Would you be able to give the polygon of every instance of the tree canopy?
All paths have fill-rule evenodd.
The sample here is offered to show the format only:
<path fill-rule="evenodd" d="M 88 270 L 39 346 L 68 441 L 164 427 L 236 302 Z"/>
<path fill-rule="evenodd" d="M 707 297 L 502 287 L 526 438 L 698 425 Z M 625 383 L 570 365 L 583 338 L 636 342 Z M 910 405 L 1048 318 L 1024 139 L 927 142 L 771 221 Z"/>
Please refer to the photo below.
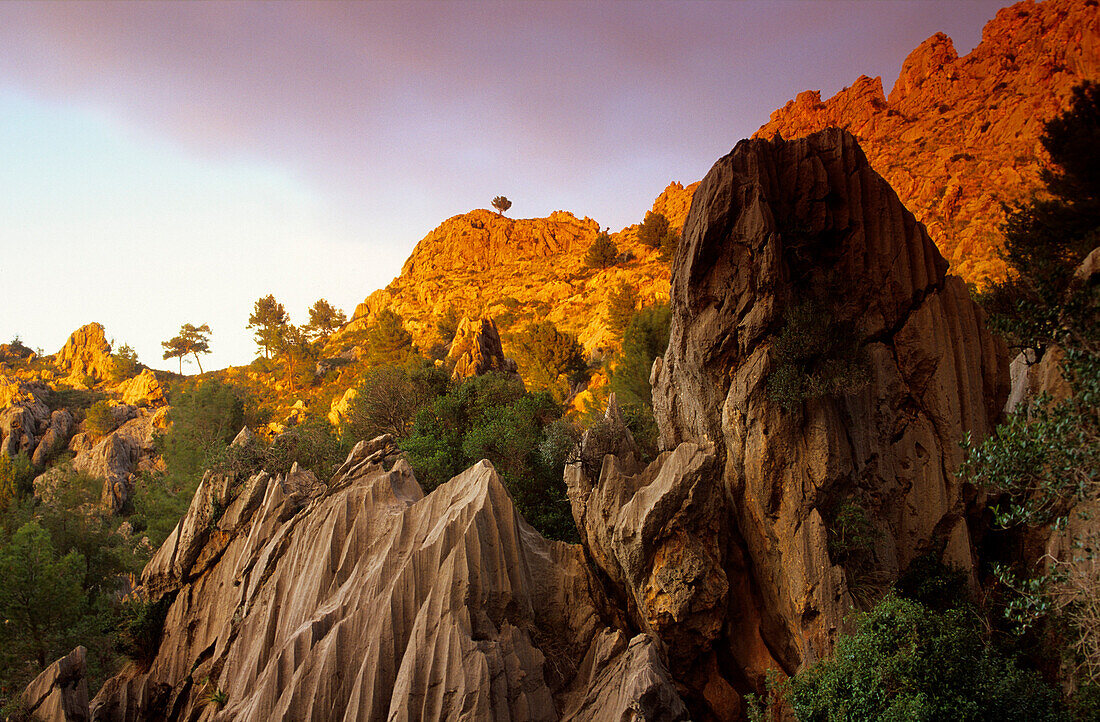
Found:
<path fill-rule="evenodd" d="M 492 206 L 498 211 L 498 215 L 502 215 L 512 206 L 512 202 L 505 196 L 495 196 L 492 201 Z"/>
<path fill-rule="evenodd" d="M 587 267 L 598 269 L 606 268 L 615 264 L 618 254 L 618 248 L 606 231 L 601 231 L 590 246 L 584 260 Z"/>
<path fill-rule="evenodd" d="M 323 298 L 316 301 L 309 311 L 309 322 L 305 328 L 305 333 L 310 340 L 326 340 L 340 327 L 346 323 L 346 314 L 333 306 Z"/>
<path fill-rule="evenodd" d="M 175 357 L 180 357 L 180 371 L 182 375 L 182 357 L 192 353 L 199 368 L 200 375 L 203 372 L 199 355 L 209 353 L 209 336 L 211 329 L 207 323 L 197 327 L 187 322 L 181 326 L 179 335 L 162 343 L 164 350 L 164 360 Z"/>
<path fill-rule="evenodd" d="M 275 300 L 274 295 L 270 294 L 256 301 L 247 328 L 256 329 L 254 337 L 257 344 L 263 351 L 266 358 L 271 358 L 272 352 L 278 352 L 282 345 L 284 333 L 289 322 L 289 317 L 283 305 Z"/>

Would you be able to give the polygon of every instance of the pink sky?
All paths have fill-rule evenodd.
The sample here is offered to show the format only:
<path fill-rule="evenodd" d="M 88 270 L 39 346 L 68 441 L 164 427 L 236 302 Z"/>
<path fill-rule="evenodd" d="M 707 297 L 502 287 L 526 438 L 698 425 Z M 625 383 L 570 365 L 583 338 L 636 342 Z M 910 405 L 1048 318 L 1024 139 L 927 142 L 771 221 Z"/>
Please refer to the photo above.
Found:
<path fill-rule="evenodd" d="M 356 302 L 392 278 L 417 240 L 441 221 L 504 194 L 514 200 L 511 216 L 541 216 L 562 208 L 616 229 L 638 220 L 668 181 L 698 181 L 716 159 L 767 120 L 769 113 L 806 88 L 829 96 L 862 74 L 881 75 L 888 93 L 907 53 L 937 30 L 951 35 L 961 55 L 978 43 L 982 27 L 1004 2 L 967 2 L 403 3 L 1 3 L 0 14 L 0 148 L 24 145 L 0 180 L 11 185 L 36 176 L 35 158 L 57 158 L 55 174 L 19 194 L 19 208 L 0 209 L 0 251 L 7 260 L 44 252 L 52 259 L 50 284 L 77 290 L 43 295 L 29 281 L 0 285 L 0 342 L 17 332 L 28 344 L 55 351 L 70 330 L 92 319 L 107 323 L 109 333 L 138 347 L 143 362 L 162 367 L 158 344 L 186 321 L 214 326 L 212 367 L 249 361 L 256 351 L 244 327 L 253 299 L 270 292 L 284 298 L 295 322 L 304 320 L 304 308 L 322 295 L 350 312 Z M 86 278 L 106 279 L 117 275 L 116 291 L 96 300 Z M 111 218 L 86 218 L 73 209 L 109 207 Z M 165 284 L 148 283 L 151 269 L 173 269 Z M 116 197 L 84 196 L 93 187 L 119 190 Z M 268 259 L 246 262 L 264 249 L 264 238 L 273 238 Z M 140 213 L 129 211 L 125 198 L 142 195 Z M 178 198 L 191 192 L 195 199 L 184 211 Z M 220 251 L 240 247 L 240 258 Z"/>

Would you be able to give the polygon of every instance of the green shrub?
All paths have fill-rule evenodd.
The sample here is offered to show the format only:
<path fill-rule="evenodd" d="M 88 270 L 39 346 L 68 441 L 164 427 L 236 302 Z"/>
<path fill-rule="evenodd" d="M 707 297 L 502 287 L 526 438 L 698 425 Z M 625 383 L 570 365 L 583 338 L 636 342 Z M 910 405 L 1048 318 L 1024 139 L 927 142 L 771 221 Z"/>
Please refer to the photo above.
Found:
<path fill-rule="evenodd" d="M 162 439 L 162 452 L 170 476 L 174 477 L 177 486 L 194 488 L 213 457 L 218 456 L 244 426 L 244 409 L 239 390 L 212 378 L 181 386 L 172 390 L 169 414 L 170 428 Z"/>
<path fill-rule="evenodd" d="M 111 365 L 108 375 L 109 380 L 115 383 L 134 377 L 140 371 L 140 366 L 137 355 L 133 348 L 127 344 L 123 344 L 118 350 L 111 355 Z"/>
<path fill-rule="evenodd" d="M 428 491 L 447 481 L 484 457 L 492 462 L 522 515 L 545 536 L 573 541 L 577 539 L 563 480 L 565 455 L 577 433 L 561 420 L 562 408 L 547 392 L 528 393 L 518 379 L 491 373 L 464 381 L 437 398 L 418 413 L 409 436 L 400 443 L 422 485 Z"/>
<path fill-rule="evenodd" d="M 445 371 L 424 359 L 416 358 L 404 366 L 381 366 L 367 371 L 357 389 L 358 393 L 350 403 L 340 432 L 349 444 L 388 433 L 399 439 L 406 437 L 417 412 L 433 399 L 446 391 L 449 379 Z"/>
<path fill-rule="evenodd" d="M 414 352 L 412 337 L 405 328 L 402 317 L 391 309 L 385 308 L 377 313 L 367 333 L 367 340 L 369 344 L 368 360 L 371 365 L 394 364 L 403 364 Z"/>
<path fill-rule="evenodd" d="M 163 636 L 164 626 L 167 614 L 176 596 L 176 592 L 171 592 L 151 601 L 136 596 L 128 598 L 121 604 L 116 632 L 117 650 L 138 664 L 142 668 L 146 670 L 156 656 Z"/>
<path fill-rule="evenodd" d="M 654 360 L 664 354 L 668 343 L 671 313 L 667 303 L 648 307 L 634 313 L 624 331 L 622 349 L 610 370 L 610 388 L 614 391 L 621 406 L 652 406 L 652 390 L 650 384 L 650 374 Z"/>
<path fill-rule="evenodd" d="M 623 282 L 609 295 L 607 316 L 609 327 L 617 333 L 622 333 L 629 324 L 635 313 L 639 298 L 636 288 L 631 284 Z"/>
<path fill-rule="evenodd" d="M 96 438 L 101 438 L 109 434 L 117 428 L 117 422 L 113 414 L 111 404 L 104 399 L 91 404 L 86 413 L 84 423 L 84 429 L 87 433 Z"/>
<path fill-rule="evenodd" d="M 436 323 L 437 330 L 444 344 L 450 344 L 456 333 L 462 317 L 458 309 L 453 304 L 448 306 Z"/>
<path fill-rule="evenodd" d="M 618 248 L 606 232 L 600 232 L 590 246 L 584 259 L 585 265 L 590 268 L 597 269 L 602 269 L 614 265 L 618 256 Z"/>
<path fill-rule="evenodd" d="M 638 239 L 642 244 L 655 249 L 660 247 L 665 240 L 670 231 L 670 225 L 667 217 L 660 213 L 655 213 L 650 211 L 645 214 L 644 219 L 638 230 Z"/>
<path fill-rule="evenodd" d="M 573 334 L 560 331 L 551 321 L 543 321 L 531 325 L 513 337 L 512 343 L 521 374 L 533 389 L 548 389 L 559 402 L 568 394 L 570 384 L 586 370 L 583 348 Z"/>
<path fill-rule="evenodd" d="M 853 326 L 839 321 L 811 300 L 786 309 L 781 328 L 772 345 L 773 368 L 766 381 L 767 396 L 788 410 L 798 409 L 805 400 L 851 393 L 866 385 L 869 379 L 868 365 Z"/>
<path fill-rule="evenodd" d="M 33 490 L 33 480 L 35 476 L 35 470 L 27 454 L 23 451 L 12 458 L 0 453 L 0 509 L 4 509 L 13 501 L 17 501 L 29 495 Z"/>
<path fill-rule="evenodd" d="M 1055 689 L 986 643 L 974 614 L 962 608 L 936 612 L 918 603 L 890 594 L 869 613 L 859 616 L 857 632 L 839 638 L 833 656 L 794 676 L 787 699 L 798 719 L 806 722 L 853 720 L 958 720 L 1066 720 Z"/>

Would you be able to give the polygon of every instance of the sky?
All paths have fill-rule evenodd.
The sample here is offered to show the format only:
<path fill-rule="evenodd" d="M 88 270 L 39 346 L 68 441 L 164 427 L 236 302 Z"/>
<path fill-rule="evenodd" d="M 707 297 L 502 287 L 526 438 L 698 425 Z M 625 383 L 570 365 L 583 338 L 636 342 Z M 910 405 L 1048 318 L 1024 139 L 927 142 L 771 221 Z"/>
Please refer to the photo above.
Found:
<path fill-rule="evenodd" d="M 936 31 L 948 33 L 961 56 L 980 42 L 982 27 L 1006 1 L 912 0 L 724 2 L 557 2 L 234 2 L 0 3 L 0 343 L 18 336 L 26 345 L 54 354 L 78 326 L 99 320 L 116 346 L 128 343 L 149 367 L 178 369 L 176 360 L 163 361 L 161 344 L 187 323 L 211 325 L 211 354 L 203 359 L 204 370 L 249 362 L 259 353 L 246 324 L 255 300 L 270 293 L 285 305 L 293 323 L 306 323 L 312 302 L 324 298 L 351 316 L 356 304 L 394 278 L 416 242 L 445 219 L 508 196 L 513 218 L 540 217 L 564 209 L 616 230 L 639 221 L 668 182 L 700 180 L 714 162 L 802 90 L 821 90 L 825 99 L 862 75 L 880 76 L 888 94 L 908 53 Z"/>

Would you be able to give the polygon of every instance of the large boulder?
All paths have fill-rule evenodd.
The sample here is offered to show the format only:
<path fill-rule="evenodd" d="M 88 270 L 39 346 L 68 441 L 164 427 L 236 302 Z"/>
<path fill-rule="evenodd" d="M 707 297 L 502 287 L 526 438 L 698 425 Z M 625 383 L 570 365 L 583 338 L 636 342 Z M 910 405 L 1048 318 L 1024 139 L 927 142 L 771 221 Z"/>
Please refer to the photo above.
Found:
<path fill-rule="evenodd" d="M 40 436 L 45 432 L 51 416 L 50 411 L 45 401 L 46 390 L 38 386 L 12 376 L 0 375 L 0 453 L 10 457 L 22 453 L 32 456 L 38 445 Z"/>
<path fill-rule="evenodd" d="M 104 328 L 101 324 L 93 322 L 81 327 L 72 333 L 65 344 L 54 357 L 54 364 L 74 382 L 83 384 L 86 379 L 90 379 L 94 382 L 101 382 L 107 379 L 113 367 L 111 356 L 111 348 L 106 339 Z"/>
<path fill-rule="evenodd" d="M 140 374 L 119 384 L 118 390 L 121 394 L 123 403 L 132 406 L 161 406 L 168 402 L 165 388 L 158 380 L 154 371 L 150 369 L 144 369 Z"/>
<path fill-rule="evenodd" d="M 145 409 L 137 409 L 123 405 L 111 408 L 119 419 L 129 419 L 115 430 L 97 442 L 91 443 L 87 434 L 76 434 L 70 442 L 70 448 L 77 453 L 72 462 L 73 469 L 104 481 L 100 504 L 114 513 L 120 511 L 132 494 L 135 474 L 141 471 L 150 471 L 158 467 L 155 437 L 157 415 Z"/>
<path fill-rule="evenodd" d="M 768 668 L 792 672 L 829 654 L 852 609 L 870 602 L 918 556 L 930 551 L 967 570 L 974 565 L 961 484 L 954 476 L 963 455 L 958 443 L 968 432 L 980 438 L 991 431 L 1008 393 L 1006 349 L 987 332 L 962 280 L 946 275 L 947 263 L 886 182 L 870 168 L 853 135 L 830 129 L 797 141 L 744 141 L 713 167 L 696 192 L 672 271 L 672 322 L 668 351 L 654 364 L 654 402 L 664 454 L 644 471 L 609 456 L 594 470 L 574 469 L 569 486 L 573 509 L 592 557 L 638 624 L 672 646 L 672 670 L 706 714 L 728 719 L 740 714 L 738 693 L 761 688 Z M 805 355 L 813 339 L 793 337 L 788 326 L 809 313 L 814 320 L 808 332 L 826 340 L 816 355 Z M 867 533 L 861 547 L 843 547 L 841 529 L 854 523 Z"/>
<path fill-rule="evenodd" d="M 608 608 L 578 546 L 545 540 L 519 517 L 493 466 L 483 461 L 425 496 L 389 437 L 359 443 L 327 485 L 298 469 L 283 477 L 258 473 L 242 484 L 211 473 L 203 480 L 188 513 L 143 573 L 144 590 L 153 598 L 171 599 L 159 649 L 147 669 L 131 668 L 106 683 L 92 704 L 93 719 L 361 719 L 686 720 L 687 712 L 665 667 L 663 645 L 649 634 L 631 636 L 605 623 L 601 610 Z M 219 711 L 210 701 L 215 693 L 224 702 Z"/>

